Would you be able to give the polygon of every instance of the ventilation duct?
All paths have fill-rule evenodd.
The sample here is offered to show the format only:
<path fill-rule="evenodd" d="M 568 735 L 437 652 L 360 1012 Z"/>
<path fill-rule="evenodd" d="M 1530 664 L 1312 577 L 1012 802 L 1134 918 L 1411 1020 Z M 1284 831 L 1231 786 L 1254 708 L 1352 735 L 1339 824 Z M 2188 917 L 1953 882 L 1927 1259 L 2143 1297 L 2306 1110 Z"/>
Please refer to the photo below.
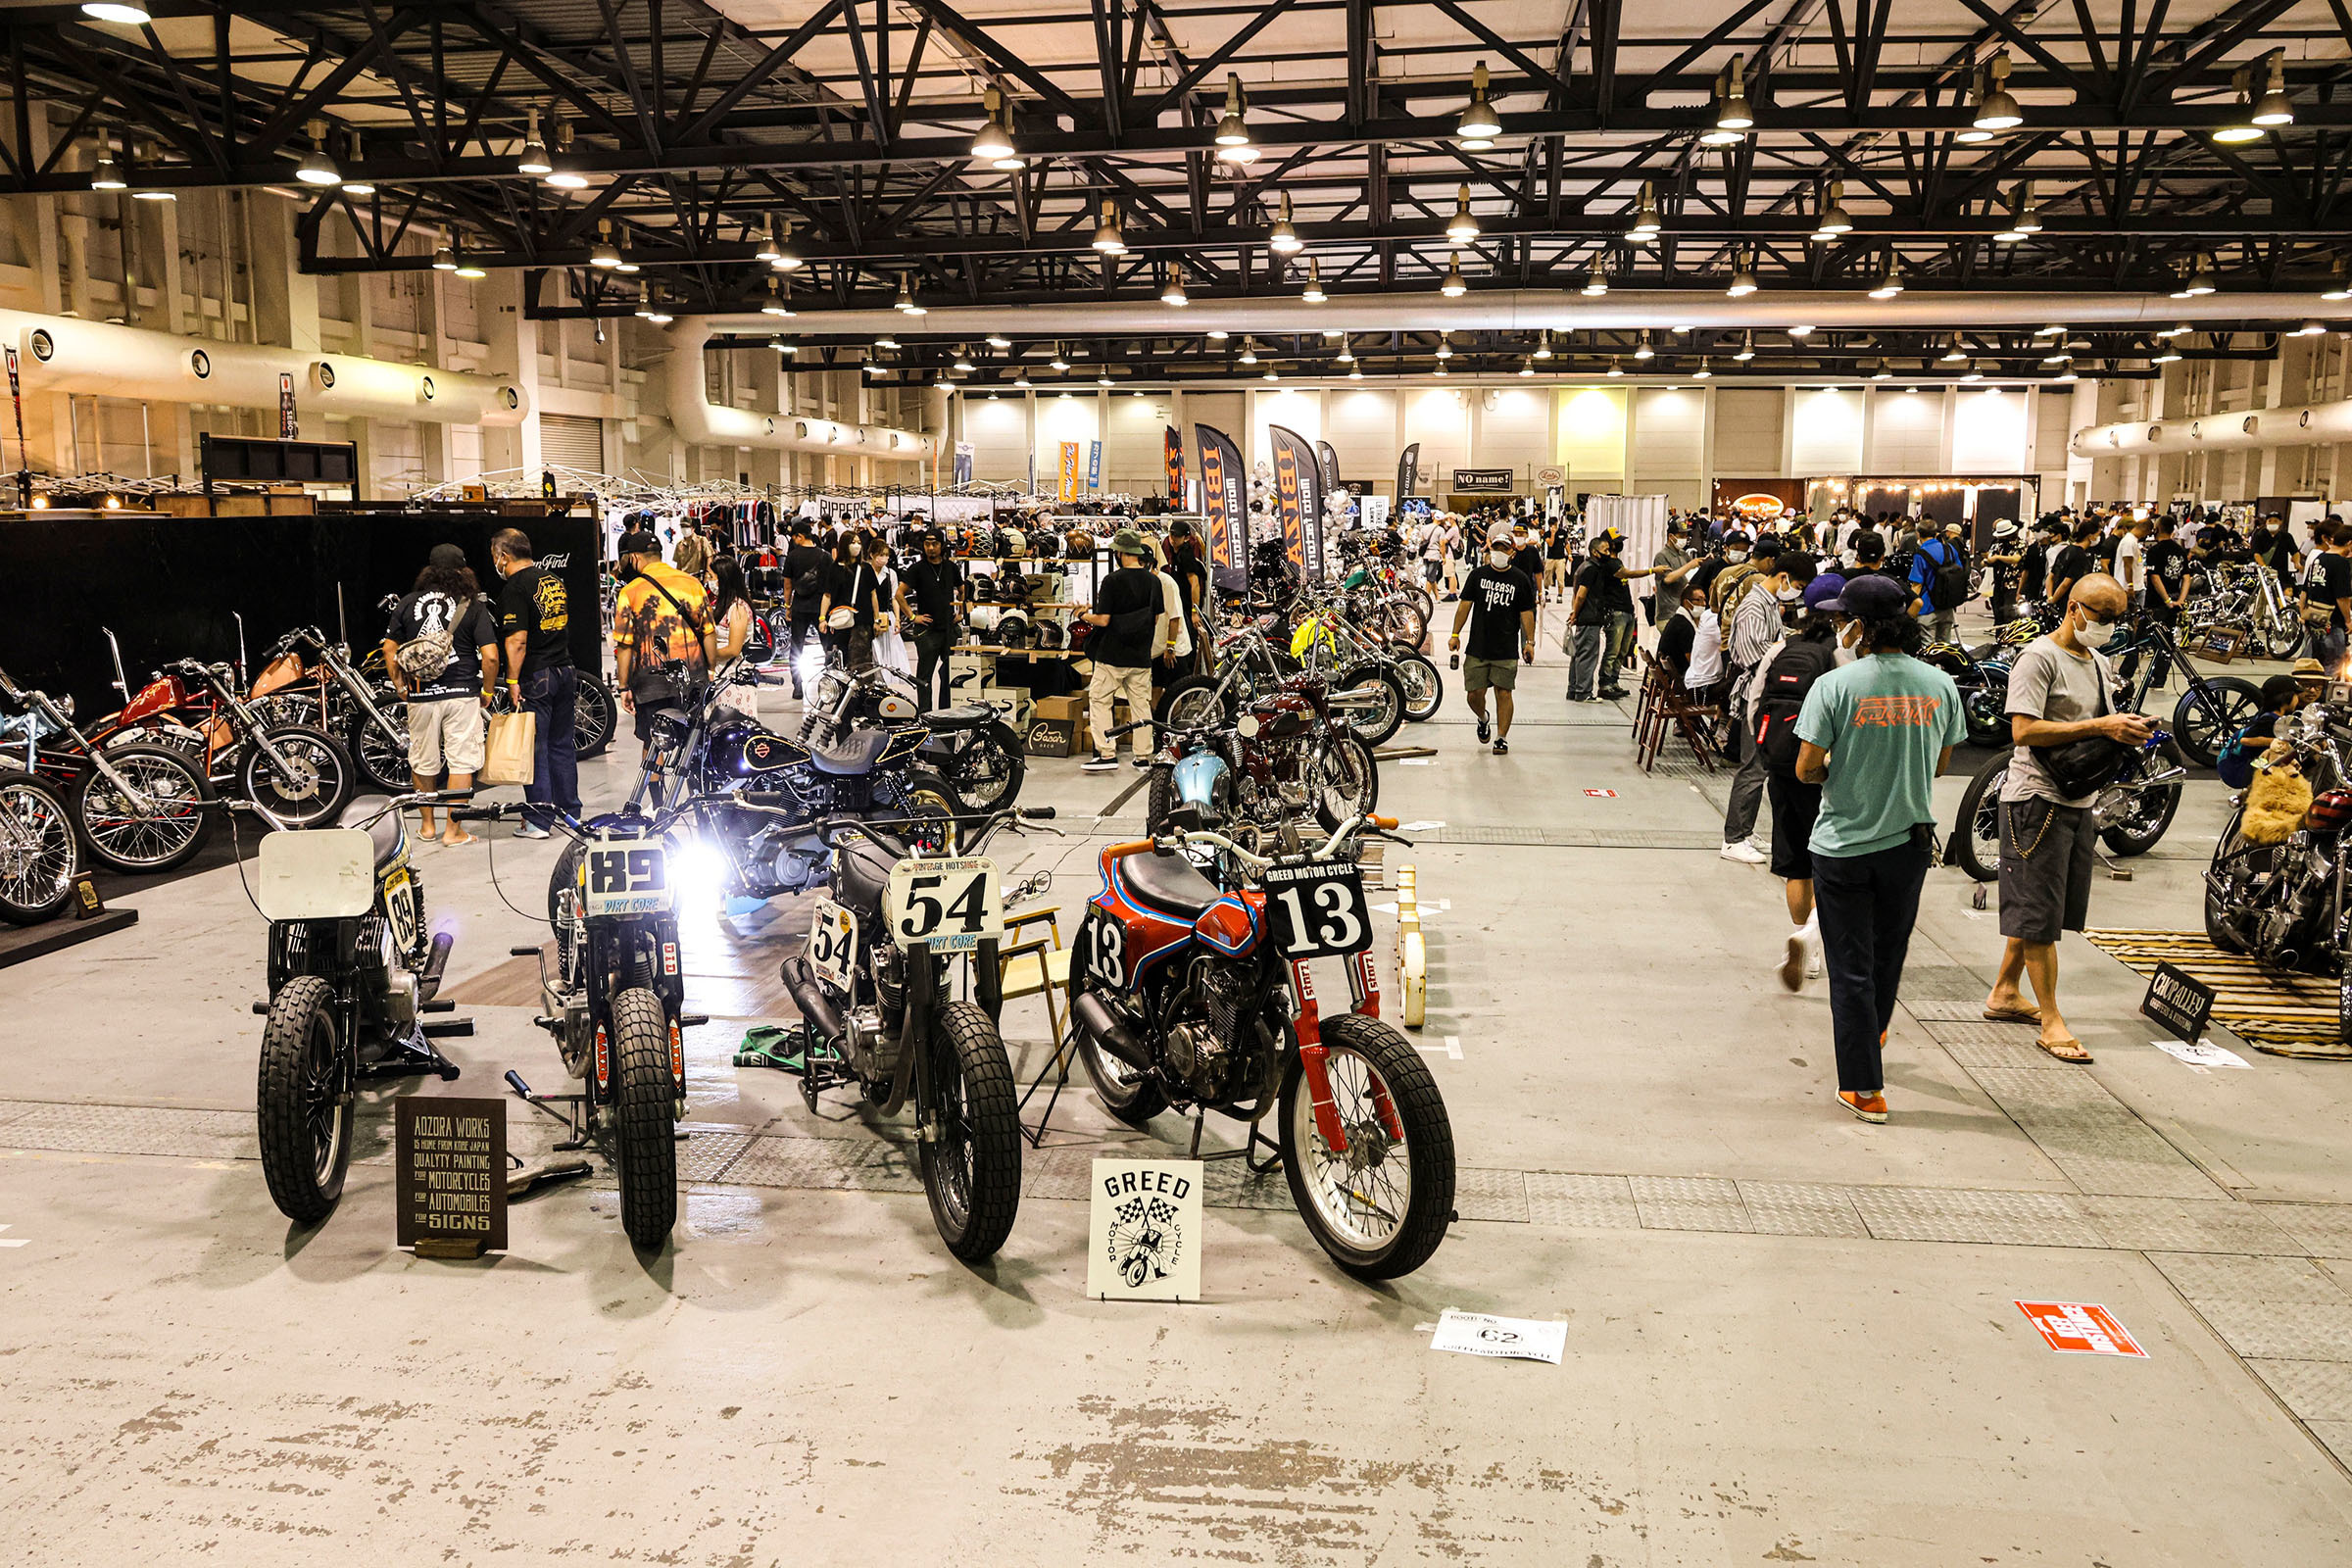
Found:
<path fill-rule="evenodd" d="M 695 446 L 726 446 L 869 457 L 884 461 L 920 462 L 929 458 L 936 438 L 914 431 L 882 426 L 862 426 L 793 414 L 772 415 L 713 405 L 709 401 L 703 351 L 711 331 L 706 318 L 681 317 L 667 334 L 671 345 L 665 371 L 668 416 L 680 442 Z"/>
<path fill-rule="evenodd" d="M 528 398 L 513 380 L 358 357 L 189 338 L 160 331 L 60 317 L 0 311 L 0 338 L 19 348 L 26 392 L 62 392 L 172 404 L 202 404 L 270 410 L 279 407 L 281 375 L 293 375 L 297 408 L 303 414 L 389 418 L 446 424 L 516 425 L 530 410 Z"/>
<path fill-rule="evenodd" d="M 2086 428 L 2074 434 L 2069 449 L 2076 458 L 2088 459 L 2176 455 L 2212 451 L 2259 449 L 2352 442 L 2352 400 L 2327 404 L 2221 413 L 2181 418 L 2132 421 Z"/>

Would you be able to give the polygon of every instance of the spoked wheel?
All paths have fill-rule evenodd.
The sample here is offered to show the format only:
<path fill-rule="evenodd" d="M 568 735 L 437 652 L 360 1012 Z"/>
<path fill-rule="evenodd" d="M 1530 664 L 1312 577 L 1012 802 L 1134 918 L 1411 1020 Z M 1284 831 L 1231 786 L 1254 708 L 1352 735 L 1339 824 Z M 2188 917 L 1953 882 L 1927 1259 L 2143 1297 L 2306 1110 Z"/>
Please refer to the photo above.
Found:
<path fill-rule="evenodd" d="M 53 786 L 28 773 L 0 771 L 0 919 L 19 924 L 38 923 L 56 914 L 69 902 L 79 866 L 79 847 L 66 800 Z"/>
<path fill-rule="evenodd" d="M 935 857 L 955 855 L 960 835 L 953 819 L 959 809 L 956 791 L 943 777 L 927 769 L 908 769 L 906 779 L 904 812 L 909 818 L 943 818 L 936 827 L 927 824 L 910 828 L 901 835 L 918 855 Z"/>
<path fill-rule="evenodd" d="M 325 733 L 303 725 L 269 728 L 245 747 L 236 777 L 240 794 L 290 827 L 305 828 L 331 820 L 354 794 L 356 767 L 344 746 Z M 263 740 L 283 759 L 283 766 L 263 748 Z"/>
<path fill-rule="evenodd" d="M 345 743 L 369 788 L 389 794 L 405 794 L 414 787 L 411 775 L 407 703 L 386 692 L 375 697 L 377 707 L 393 729 L 390 735 L 365 712 L 355 713 L 346 731 Z"/>
<path fill-rule="evenodd" d="M 1404 695 L 1404 718 L 1410 722 L 1425 722 L 1434 717 L 1442 704 L 1444 693 L 1443 674 L 1432 661 L 1417 653 L 1398 658 L 1393 667 Z"/>
<path fill-rule="evenodd" d="M 2251 630 L 2252 650 L 2261 658 L 2278 661 L 2292 660 L 2302 653 L 2307 639 L 2307 629 L 2298 619 L 2273 619 L 2266 615 L 2257 618 Z"/>
<path fill-rule="evenodd" d="M 919 1144 L 919 1165 L 935 1223 L 952 1253 L 964 1262 L 981 1262 L 994 1255 L 1008 1235 L 1017 1210 L 1021 1178 L 1020 1132 L 1016 1096 L 1003 1039 L 984 1009 L 968 1001 L 946 1004 L 933 1021 L 928 1042 L 935 1137 L 927 1133 Z"/>
<path fill-rule="evenodd" d="M 586 847 L 577 841 L 569 841 L 560 853 L 550 876 L 547 898 L 549 923 L 557 945 L 558 976 L 566 990 L 577 984 L 580 954 L 584 951 L 584 928 L 582 924 L 581 867 Z"/>
<path fill-rule="evenodd" d="M 1002 721 L 990 724 L 976 732 L 969 743 L 956 751 L 947 764 L 946 777 L 959 800 L 959 809 L 965 814 L 984 814 L 1011 805 L 1017 797 L 1025 775 L 1025 758 L 1019 736 Z"/>
<path fill-rule="evenodd" d="M 1217 695 L 1217 680 L 1205 674 L 1192 674 L 1171 683 L 1163 692 L 1157 722 L 1169 728 L 1195 728 L 1218 724 L 1224 717 L 1224 705 Z"/>
<path fill-rule="evenodd" d="M 1999 851 L 1999 802 L 2001 787 L 2012 758 L 2004 752 L 1981 768 L 1964 791 L 1948 846 L 1947 858 L 1980 882 L 1996 881 Z"/>
<path fill-rule="evenodd" d="M 1343 710 L 1349 729 L 1368 747 L 1377 747 L 1389 741 L 1404 721 L 1405 695 L 1397 675 L 1378 665 L 1364 665 L 1339 676 L 1334 683 L 1335 693 L 1372 694 L 1375 700 Z"/>
<path fill-rule="evenodd" d="M 2236 676 L 2208 677 L 2204 682 L 2209 697 L 2202 699 L 2194 686 L 2182 695 L 2175 710 L 2172 732 L 2185 758 L 2197 767 L 2214 767 L 2220 748 L 2261 713 L 2260 691 L 2250 682 Z"/>
<path fill-rule="evenodd" d="M 2153 849 L 2166 832 L 2179 808 L 2182 793 L 2181 782 L 2177 781 L 2134 791 L 2116 813 L 2099 829 L 2102 842 L 2117 856 L 2139 856 Z M 2174 750 L 2169 742 L 2164 750 L 2169 753 Z"/>
<path fill-rule="evenodd" d="M 1432 1254 L 1445 1237 L 1454 1207 L 1455 1164 L 1449 1124 L 1435 1078 L 1409 1043 L 1388 1023 L 1360 1015 L 1342 1014 L 1322 1024 L 1332 1105 L 1347 1147 L 1337 1150 L 1324 1138 L 1298 1054 L 1292 1053 L 1281 1089 L 1280 1129 L 1283 1160 L 1294 1202 L 1315 1239 L 1345 1271 L 1363 1279 L 1387 1279 L 1412 1272 Z"/>
<path fill-rule="evenodd" d="M 575 755 L 578 760 L 588 760 L 600 755 L 609 747 L 615 733 L 615 704 L 610 689 L 599 676 L 581 669 L 575 677 Z"/>
<path fill-rule="evenodd" d="M 623 1228 L 634 1246 L 645 1250 L 659 1250 L 666 1240 L 676 1218 L 676 1167 L 672 1110 L 675 1089 L 669 1061 L 669 1023 L 653 990 L 632 986 L 613 997 L 612 1012 L 618 1086 L 612 1113 Z"/>
<path fill-rule="evenodd" d="M 1383 600 L 1372 629 L 1387 642 L 1408 648 L 1419 648 L 1425 640 L 1430 616 L 1418 596 L 1393 596 Z"/>
<path fill-rule="evenodd" d="M 2008 742 L 2013 733 L 2012 723 L 2005 711 L 2006 684 L 2000 686 L 1981 685 L 1962 693 L 1962 707 L 1970 744 L 1983 748 L 1999 747 Z"/>
<path fill-rule="evenodd" d="M 356 1101 L 334 1016 L 332 989 L 323 977 L 303 974 L 288 981 L 271 1001 L 261 1051 L 257 1090 L 257 1120 L 262 1162 L 272 1200 L 287 1217 L 303 1225 L 322 1221 L 338 1202 L 349 1165 Z"/>
<path fill-rule="evenodd" d="M 1310 792 L 1317 817 L 1328 831 L 1336 831 L 1348 817 L 1372 812 L 1378 798 L 1378 773 L 1370 749 L 1352 736 L 1333 736 L 1308 760 Z"/>
<path fill-rule="evenodd" d="M 74 818 L 95 860 L 111 869 L 131 874 L 159 872 L 181 865 L 201 849 L 211 832 L 213 792 L 201 765 L 176 749 L 140 744 L 106 749 L 106 762 L 123 782 L 121 788 L 93 766 L 78 782 L 73 800 Z"/>

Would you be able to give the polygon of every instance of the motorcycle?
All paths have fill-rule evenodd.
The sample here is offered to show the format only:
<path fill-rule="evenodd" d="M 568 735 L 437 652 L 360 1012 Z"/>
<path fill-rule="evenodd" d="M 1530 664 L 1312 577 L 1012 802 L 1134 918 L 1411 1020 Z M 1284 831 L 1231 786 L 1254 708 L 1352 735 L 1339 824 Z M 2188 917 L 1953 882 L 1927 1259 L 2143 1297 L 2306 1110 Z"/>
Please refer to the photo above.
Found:
<path fill-rule="evenodd" d="M 119 713 L 100 721 L 93 731 L 102 747 L 150 742 L 182 747 L 201 762 L 214 786 L 230 786 L 238 797 L 267 808 L 272 818 L 298 828 L 329 820 L 352 798 L 357 772 L 349 752 L 326 731 L 307 724 L 273 723 L 256 704 L 239 695 L 234 666 L 182 660 L 166 663 Z"/>
<path fill-rule="evenodd" d="M 1346 818 L 1369 813 L 1378 802 L 1378 767 L 1370 750 L 1334 711 L 1348 694 L 1330 699 L 1317 676 L 1300 675 L 1251 702 L 1250 709 L 1228 723 L 1220 716 L 1168 729 L 1168 740 L 1152 769 L 1147 797 L 1147 824 L 1155 832 L 1179 800 L 1191 799 L 1208 813 L 1203 821 L 1247 825 L 1246 837 L 1310 811 L 1329 830 Z M 1111 732 L 1115 736 L 1141 726 L 1133 723 Z"/>
<path fill-rule="evenodd" d="M 919 694 L 906 676 L 876 665 L 856 672 L 832 664 L 822 672 L 807 705 L 800 736 L 802 744 L 813 750 L 837 745 L 858 729 L 920 722 L 932 733 L 916 755 L 919 761 L 951 785 L 962 814 L 982 815 L 1008 806 L 1016 799 L 1025 777 L 1025 752 L 1020 737 L 995 708 L 971 703 L 924 711 Z"/>
<path fill-rule="evenodd" d="M 1406 1038 L 1380 1018 L 1370 918 L 1353 846 L 1363 832 L 1394 840 L 1392 820 L 1349 816 L 1313 854 L 1261 857 L 1223 833 L 1180 828 L 1158 838 L 1108 846 L 1100 855 L 1101 889 L 1090 901 L 1071 954 L 1071 1021 L 1085 1069 L 1102 1104 L 1121 1122 L 1140 1129 L 1164 1108 L 1194 1109 L 1196 1153 L 1206 1109 L 1246 1123 L 1252 1151 L 1264 1140 L 1257 1127 L 1279 1105 L 1276 1147 L 1295 1205 L 1317 1242 L 1342 1269 L 1362 1279 L 1396 1278 L 1421 1266 L 1440 1245 L 1453 1216 L 1455 1166 L 1449 1123 L 1434 1077 Z M 1346 959 L 1355 1006 L 1327 1020 L 1319 1010 L 1308 964 L 1319 956 Z M 1249 881 L 1228 891 L 1206 879 L 1184 854 L 1193 845 L 1215 850 Z"/>
<path fill-rule="evenodd" d="M 463 798 L 444 792 L 357 798 L 327 826 L 294 831 L 282 823 L 262 837 L 256 859 L 254 900 L 269 922 L 269 998 L 252 1008 L 266 1017 L 258 1064 L 257 1120 L 263 1167 L 272 1200 L 289 1220 L 317 1224 L 335 1208 L 345 1184 L 360 1083 L 431 1073 L 448 1082 L 461 1073 L 434 1046 L 432 1036 L 471 1033 L 468 1020 L 424 1021 L 422 1014 L 450 1008 L 434 1001 L 455 938 L 427 930 L 421 882 L 411 862 L 401 808 Z"/>
<path fill-rule="evenodd" d="M 35 924 L 56 915 L 72 898 L 74 881 L 80 871 L 80 847 L 67 801 L 57 789 L 31 773 L 0 767 L 0 919 L 16 924 Z"/>
<path fill-rule="evenodd" d="M 853 1083 L 882 1115 L 894 1114 L 911 1100 L 918 1136 L 918 1163 L 936 1226 L 953 1255 L 965 1262 L 983 1262 L 1000 1250 L 1015 1219 L 1021 1184 L 1021 1133 L 1010 1066 L 997 1023 L 998 948 L 1004 931 L 1003 894 L 996 864 L 983 857 L 926 858 L 872 820 L 831 818 L 814 827 L 836 858 L 830 881 L 837 897 L 817 901 L 806 950 L 782 961 L 781 978 L 802 1014 L 803 1095 L 812 1114 L 825 1088 Z M 969 1000 L 952 999 L 951 964 L 969 960 Z M 1020 819 L 1050 819 L 1052 808 L 1019 810 Z M 976 849 L 1006 812 L 982 829 L 965 848 Z M 755 792 L 748 803 L 783 805 Z"/>
<path fill-rule="evenodd" d="M 2098 796 L 2090 808 L 2102 841 L 2114 855 L 2128 857 L 2147 854 L 2162 839 L 2178 809 L 2187 770 L 2170 734 L 2157 728 Z M 1997 880 L 1999 850 L 1999 808 L 2001 789 L 2015 753 L 2006 747 L 1982 767 L 1963 792 L 1947 853 L 1975 881 L 1989 882 Z"/>
<path fill-rule="evenodd" d="M 1973 651 L 1953 643 L 1929 643 L 1917 657 L 1951 676 L 1959 692 L 1970 745 L 1988 748 L 2002 745 L 2011 731 L 2005 707 L 2012 661 L 1989 650 Z"/>
<path fill-rule="evenodd" d="M 138 875 L 173 869 L 195 856 L 209 839 L 212 825 L 208 810 L 216 796 L 201 764 L 175 747 L 128 742 L 103 748 L 74 722 L 72 698 L 60 703 L 38 690 L 21 688 L 0 669 L 0 710 L 12 715 L 0 736 L 25 771 L 43 779 L 68 800 L 74 827 L 98 863 L 116 871 Z"/>
<path fill-rule="evenodd" d="M 2217 632 L 2234 631 L 2244 638 L 2247 651 L 2262 659 L 2290 661 L 2303 651 L 2309 632 L 2275 573 L 2266 566 L 2255 563 L 2226 563 L 2199 574 L 2205 591 L 2191 594 L 2182 608 L 2181 637 L 2187 643 L 2204 644 Z"/>
<path fill-rule="evenodd" d="M 2207 938 L 2223 952 L 2253 956 L 2268 969 L 2338 976 L 2339 1038 L 2352 1043 L 2352 860 L 2343 836 L 2352 823 L 2352 789 L 2347 789 L 2344 743 L 2352 740 L 2352 718 L 2340 706 L 2316 705 L 2291 714 L 2279 727 L 2313 795 L 2301 821 L 2282 840 L 2256 842 L 2243 833 L 2247 794 L 2232 796 L 2235 808 L 2216 844 L 2204 880 L 2203 915 Z"/>

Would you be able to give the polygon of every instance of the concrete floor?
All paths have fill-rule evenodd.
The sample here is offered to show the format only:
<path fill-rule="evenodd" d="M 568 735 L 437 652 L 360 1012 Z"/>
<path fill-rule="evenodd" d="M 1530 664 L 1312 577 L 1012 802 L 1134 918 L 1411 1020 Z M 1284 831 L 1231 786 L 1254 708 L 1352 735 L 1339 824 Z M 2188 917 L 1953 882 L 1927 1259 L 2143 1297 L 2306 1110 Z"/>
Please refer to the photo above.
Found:
<path fill-rule="evenodd" d="M 291 1230 L 270 1204 L 253 1154 L 251 1101 L 264 929 L 228 866 L 140 894 L 135 929 L 0 973 L 0 1560 L 21 1561 L 868 1563 L 884 1552 L 1009 1563 L 1518 1564 L 2337 1564 L 2352 1547 L 2352 1178 L 2342 1158 L 2352 1065 L 2249 1055 L 2252 1071 L 2194 1072 L 2152 1049 L 2136 976 L 2075 940 L 2064 955 L 2070 1011 L 2098 1064 L 2063 1069 L 1975 1014 L 1999 940 L 1957 870 L 1933 875 L 1889 1054 L 1891 1124 L 1866 1128 L 1835 1108 L 1822 989 L 1787 996 L 1771 975 L 1785 924 L 1778 882 L 1714 856 L 1723 781 L 1635 771 L 1622 712 L 1561 703 L 1564 671 L 1548 643 L 1506 759 L 1475 750 L 1459 699 L 1410 737 L 1439 746 L 1433 765 L 1384 768 L 1382 809 L 1446 826 L 1415 852 L 1430 933 L 1431 1020 L 1419 1039 L 1446 1095 L 1463 1166 L 1461 1221 L 1426 1267 L 1387 1289 L 1355 1284 L 1325 1263 L 1280 1190 L 1216 1167 L 1200 1304 L 1116 1306 L 1085 1299 L 1085 1164 L 1095 1153 L 1177 1151 L 1172 1119 L 1141 1138 L 1105 1121 L 1082 1086 L 1065 1095 L 1004 1254 L 973 1272 L 942 1250 L 896 1128 L 835 1099 L 811 1118 L 792 1079 L 728 1065 L 741 1018 L 693 1031 L 690 1189 L 673 1248 L 645 1261 L 620 1237 L 610 1185 L 557 1190 L 514 1206 L 510 1254 L 470 1265 L 416 1260 L 393 1249 L 386 1099 L 372 1105 L 343 1206 L 317 1232 Z M 1140 821 L 1140 802 L 1093 816 L 1131 781 L 1036 761 L 1025 799 L 1061 805 L 1068 837 L 998 845 L 1001 860 L 1063 868 L 1049 900 L 1072 908 L 1091 889 L 1093 848 Z M 458 933 L 453 974 L 484 988 L 535 927 L 492 889 L 484 848 L 421 854 L 434 922 Z M 2159 852 L 2096 897 L 2100 923 L 2194 926 L 2196 876 L 2225 808 L 2204 778 Z M 692 930 L 693 994 L 715 1013 L 760 989 L 804 912 Z M 1568 1322 L 1563 1368 L 1430 1353 L 1424 1328 L 1447 1305 Z M 509 1066 L 549 1087 L 560 1071 L 524 1006 L 476 1005 L 458 1091 L 490 1095 Z M 2053 1354 L 2014 1301 L 2102 1302 L 2148 1349 L 2146 1360 Z M 537 909 L 552 847 L 501 841 L 498 877 L 521 911 Z M 1035 1003 L 1012 1004 L 1006 1034 L 1034 1061 L 1046 1030 Z M 515 1147 L 544 1147 L 547 1124 L 514 1106 Z M 625 787 L 615 761 L 589 767 L 595 796 Z"/>

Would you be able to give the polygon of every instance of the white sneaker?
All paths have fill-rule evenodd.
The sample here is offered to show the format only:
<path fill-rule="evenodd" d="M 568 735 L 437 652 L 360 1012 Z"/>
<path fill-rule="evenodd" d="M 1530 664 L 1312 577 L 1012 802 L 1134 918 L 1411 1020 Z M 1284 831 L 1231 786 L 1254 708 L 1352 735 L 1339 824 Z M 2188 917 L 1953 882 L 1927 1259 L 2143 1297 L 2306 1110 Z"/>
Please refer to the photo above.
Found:
<path fill-rule="evenodd" d="M 1769 864 L 1769 857 L 1762 851 L 1758 849 L 1752 839 L 1724 843 L 1719 853 L 1720 858 L 1745 864 Z"/>
<path fill-rule="evenodd" d="M 514 835 L 516 839 L 545 840 L 551 836 L 549 829 L 533 823 L 525 822 L 517 825 Z"/>
<path fill-rule="evenodd" d="M 1801 991 L 1806 976 L 1810 946 L 1803 928 L 1794 928 L 1788 936 L 1785 947 L 1785 956 L 1777 970 L 1781 983 L 1790 993 Z"/>
<path fill-rule="evenodd" d="M 1824 973 L 1824 948 L 1816 914 L 1809 917 L 1802 933 L 1806 942 L 1808 955 L 1805 973 L 1808 978 Z"/>

